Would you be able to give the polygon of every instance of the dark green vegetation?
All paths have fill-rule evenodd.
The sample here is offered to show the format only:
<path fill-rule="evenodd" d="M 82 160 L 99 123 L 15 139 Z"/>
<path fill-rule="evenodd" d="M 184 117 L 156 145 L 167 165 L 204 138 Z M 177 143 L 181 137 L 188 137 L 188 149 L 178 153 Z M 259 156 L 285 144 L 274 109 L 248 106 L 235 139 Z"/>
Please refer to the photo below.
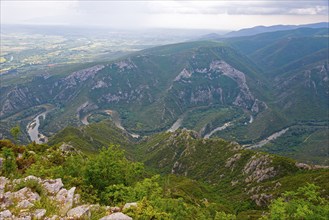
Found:
<path fill-rule="evenodd" d="M 284 193 L 282 197 L 275 200 L 270 206 L 270 211 L 269 215 L 264 218 L 267 219 L 325 219 L 329 214 L 329 205 L 327 201 L 319 196 L 319 187 L 312 184 L 299 188 L 295 191 L 289 191 Z M 307 200 L 304 199 L 307 198 Z"/>
<path fill-rule="evenodd" d="M 319 218 L 328 214 L 328 205 L 329 187 L 328 183 L 329 173 L 327 169 L 305 170 L 298 168 L 293 160 L 278 156 L 243 149 L 238 144 L 225 141 L 221 139 L 207 139 L 199 138 L 196 132 L 185 130 L 179 130 L 173 133 L 159 133 L 134 143 L 109 122 L 100 122 L 80 129 L 72 128 L 65 129 L 51 140 L 52 145 L 38 145 L 34 143 L 25 146 L 21 145 L 16 145 L 6 140 L 0 141 L 0 157 L 4 158 L 0 174 L 12 178 L 33 175 L 45 178 L 62 178 L 66 187 L 77 186 L 77 192 L 81 194 L 83 200 L 92 203 L 98 202 L 103 205 L 121 206 L 127 202 L 138 202 L 138 207 L 126 210 L 127 214 L 136 219 L 250 219 L 267 218 L 274 219 L 278 212 L 283 212 L 287 216 L 316 214 Z M 94 149 L 99 149 L 99 155 L 86 150 L 91 142 L 87 139 L 93 139 L 95 144 Z M 108 139 L 102 143 L 98 131 L 108 132 Z M 108 148 L 101 148 L 97 146 L 107 142 Z M 40 190 L 37 185 L 29 184 L 35 191 Z M 122 147 L 114 146 L 109 143 L 118 143 L 119 139 Z M 288 198 L 284 200 L 279 198 L 285 191 L 284 198 Z M 59 140 L 67 142 L 72 145 L 62 144 Z M 295 192 L 285 192 L 294 191 L 299 187 L 303 187 Z M 80 145 L 85 141 L 87 147 Z M 298 209 L 300 203 L 304 209 Z"/>
<path fill-rule="evenodd" d="M 329 132 L 328 128 L 324 128 L 321 126 L 306 126 L 294 126 L 289 129 L 286 133 L 277 139 L 266 145 L 262 150 L 273 153 L 295 158 L 300 161 L 305 161 L 309 163 L 324 164 L 328 164 L 329 152 L 328 148 L 329 144 Z"/>
<path fill-rule="evenodd" d="M 129 147 L 133 142 L 133 140 L 130 135 L 129 135 L 118 128 L 116 128 L 112 122 L 107 120 L 101 122 L 88 125 L 89 126 L 83 126 L 79 128 L 71 127 L 67 127 L 59 132 L 52 138 L 50 139 L 49 143 L 50 145 L 62 142 L 68 143 L 87 153 L 97 153 L 103 146 L 107 146 L 110 143 L 120 145 L 125 148 Z"/>
<path fill-rule="evenodd" d="M 277 131 L 286 127 L 291 127 L 290 131 L 279 139 L 266 146 L 265 150 L 272 152 L 284 154 L 300 160 L 316 163 L 328 164 L 327 158 L 328 148 L 328 108 L 329 104 L 328 97 L 328 29 L 309 29 L 305 28 L 291 31 L 283 31 L 270 33 L 266 33 L 248 37 L 238 37 L 225 40 L 233 47 L 237 49 L 247 56 L 261 68 L 264 75 L 271 81 L 270 87 L 272 98 L 267 103 L 271 110 L 258 116 L 259 122 L 255 119 L 254 128 L 252 124 L 246 129 L 240 127 L 233 131 L 227 131 L 219 136 L 232 139 L 232 132 L 235 140 L 239 141 L 247 139 L 244 143 L 248 143 L 248 135 L 260 132 L 263 132 L 259 134 L 262 138 L 269 136 L 267 131 L 274 128 Z M 267 128 L 268 124 L 272 128 Z M 316 136 L 316 140 L 311 138 Z"/>

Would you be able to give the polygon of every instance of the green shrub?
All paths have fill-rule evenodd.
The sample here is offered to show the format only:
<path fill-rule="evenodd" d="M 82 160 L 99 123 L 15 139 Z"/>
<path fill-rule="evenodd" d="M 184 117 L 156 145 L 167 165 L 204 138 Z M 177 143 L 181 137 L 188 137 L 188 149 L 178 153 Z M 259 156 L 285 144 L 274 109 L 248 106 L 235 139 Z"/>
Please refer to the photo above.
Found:
<path fill-rule="evenodd" d="M 16 158 L 12 150 L 12 149 L 7 148 L 3 148 L 2 153 L 3 153 L 4 161 L 1 170 L 2 175 L 6 176 L 7 177 L 14 177 L 17 172 L 17 169 Z"/>
<path fill-rule="evenodd" d="M 278 220 L 285 219 L 306 219 L 304 220 L 313 219 L 321 219 L 325 220 L 329 215 L 329 201 L 326 199 L 321 197 L 319 192 L 320 188 L 313 184 L 307 184 L 306 186 L 298 188 L 297 191 L 289 191 L 285 192 L 282 196 L 273 201 L 269 207 L 269 214 L 262 219 Z"/>

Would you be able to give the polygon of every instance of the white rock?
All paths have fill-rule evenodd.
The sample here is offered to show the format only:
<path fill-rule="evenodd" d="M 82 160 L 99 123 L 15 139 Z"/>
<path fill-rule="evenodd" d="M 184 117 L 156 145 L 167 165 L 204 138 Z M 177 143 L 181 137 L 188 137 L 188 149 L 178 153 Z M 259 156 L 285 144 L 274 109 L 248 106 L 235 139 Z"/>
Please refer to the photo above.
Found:
<path fill-rule="evenodd" d="M 19 201 L 28 200 L 30 202 L 34 202 L 38 200 L 40 200 L 40 196 L 36 192 L 32 192 L 30 188 L 25 187 L 20 190 L 14 193 L 13 194 L 14 198 L 18 200 Z"/>
<path fill-rule="evenodd" d="M 41 183 L 41 178 L 39 178 L 31 175 L 26 177 L 25 176 L 24 181 L 32 180 L 35 181 L 39 183 Z"/>
<path fill-rule="evenodd" d="M 52 180 L 48 180 L 44 181 L 43 185 L 46 190 L 51 194 L 54 195 L 58 193 L 59 191 L 63 186 L 63 184 L 61 178 L 57 178 L 59 179 Z"/>
<path fill-rule="evenodd" d="M 75 194 L 74 196 L 73 203 L 76 205 L 80 203 L 81 198 L 80 194 Z"/>
<path fill-rule="evenodd" d="M 110 207 L 110 209 L 111 213 L 120 212 L 121 210 L 121 208 L 119 207 Z"/>
<path fill-rule="evenodd" d="M 1 175 L 0 180 L 0 193 L 4 193 L 5 188 L 6 184 L 10 181 L 5 177 L 2 177 Z"/>
<path fill-rule="evenodd" d="M 10 217 L 12 217 L 12 213 L 8 210 L 3 210 L 5 211 L 0 212 L 0 219 L 12 218 Z"/>
<path fill-rule="evenodd" d="M 99 220 L 132 220 L 132 218 L 126 215 L 121 212 L 118 212 L 114 213 L 110 215 L 104 217 Z"/>
<path fill-rule="evenodd" d="M 56 196 L 56 200 L 57 200 L 60 206 L 60 215 L 65 215 L 68 211 L 69 210 L 73 207 L 74 199 L 74 194 L 76 187 L 72 187 L 68 192 L 66 189 L 62 189 L 58 192 Z"/>
<path fill-rule="evenodd" d="M 136 202 L 131 202 L 133 203 L 126 203 L 123 208 L 124 209 L 122 210 L 127 209 L 131 207 L 137 207 L 138 206 Z"/>
<path fill-rule="evenodd" d="M 44 217 L 46 213 L 46 209 L 36 209 L 33 215 L 34 218 L 37 219 L 43 219 L 43 217 Z"/>
<path fill-rule="evenodd" d="M 31 214 L 27 212 L 23 212 L 21 213 L 20 213 L 18 217 L 13 217 L 13 219 L 18 220 L 30 220 L 33 218 L 29 215 Z"/>
<path fill-rule="evenodd" d="M 31 216 L 24 216 L 22 217 L 18 217 L 14 219 L 16 220 L 32 220 Z"/>
<path fill-rule="evenodd" d="M 11 192 L 7 192 L 5 193 L 0 195 L 1 202 L 0 204 L 0 208 L 3 209 L 4 209 L 12 205 L 13 203 L 13 193 Z"/>
<path fill-rule="evenodd" d="M 56 215 L 55 215 L 51 217 L 46 217 L 45 220 L 56 220 L 60 218 Z"/>
<path fill-rule="evenodd" d="M 27 200 L 22 200 L 24 201 L 20 201 L 17 205 L 18 208 L 25 209 L 29 208 L 34 206 L 32 203 Z"/>
<path fill-rule="evenodd" d="M 90 210 L 90 206 L 88 205 L 81 205 L 83 206 L 79 206 L 72 209 L 67 212 L 67 216 L 70 217 L 74 218 L 75 219 L 86 219 L 90 218 L 91 214 Z"/>

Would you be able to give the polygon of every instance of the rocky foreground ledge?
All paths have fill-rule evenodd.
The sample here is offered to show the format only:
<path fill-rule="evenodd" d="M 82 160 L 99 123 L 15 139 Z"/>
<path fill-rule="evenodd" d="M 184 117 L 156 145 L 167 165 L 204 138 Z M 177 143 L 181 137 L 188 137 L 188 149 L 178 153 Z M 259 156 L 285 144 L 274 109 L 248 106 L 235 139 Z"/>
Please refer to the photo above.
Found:
<path fill-rule="evenodd" d="M 97 204 L 82 204 L 79 194 L 75 193 L 76 187 L 65 189 L 61 179 L 51 179 L 43 180 L 40 178 L 33 176 L 29 176 L 25 178 L 12 180 L 12 181 L 5 177 L 0 177 L 0 220 L 30 220 L 34 219 L 57 220 L 95 219 L 108 220 L 132 220 L 132 218 L 122 213 L 121 211 L 132 206 L 137 206 L 137 203 L 128 203 L 122 207 L 117 207 L 101 206 Z"/>

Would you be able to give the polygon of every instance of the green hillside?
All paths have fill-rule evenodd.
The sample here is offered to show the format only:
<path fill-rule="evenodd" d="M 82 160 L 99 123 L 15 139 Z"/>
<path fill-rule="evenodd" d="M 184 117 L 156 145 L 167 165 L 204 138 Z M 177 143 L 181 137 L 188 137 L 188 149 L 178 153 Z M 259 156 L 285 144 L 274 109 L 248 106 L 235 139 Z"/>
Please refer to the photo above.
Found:
<path fill-rule="evenodd" d="M 86 134 L 86 129 L 95 129 L 92 123 L 109 120 L 128 133 L 144 136 L 179 128 L 187 128 L 196 131 L 200 136 L 207 137 L 216 136 L 251 147 L 276 134 L 292 136 L 288 139 L 298 140 L 283 146 L 280 139 L 274 140 L 261 146 L 261 150 L 283 154 L 288 151 L 290 157 L 313 163 L 327 164 L 325 154 L 316 154 L 308 159 L 306 149 L 313 153 L 322 151 L 323 145 L 312 146 L 301 141 L 313 133 L 314 128 L 321 134 L 326 134 L 326 127 L 328 123 L 328 81 L 329 77 L 328 60 L 328 29 L 301 28 L 293 30 L 265 33 L 252 36 L 221 39 L 221 41 L 199 41 L 160 46 L 133 53 L 110 62 L 82 64 L 80 69 L 77 65 L 62 66 L 50 74 L 37 76 L 25 81 L 5 84 L 0 90 L 0 100 L 1 138 L 12 138 L 6 128 L 19 124 L 23 133 L 18 137 L 22 143 L 29 143 L 26 127 L 36 115 L 46 110 L 45 106 L 52 106 L 38 129 L 49 138 L 59 131 L 58 140 L 70 133 L 84 137 L 82 143 L 86 142 L 85 151 L 92 151 L 105 144 L 97 136 L 95 147 Z M 316 135 L 321 143 L 326 144 L 325 135 Z M 113 141 L 121 144 L 129 136 Z M 75 129 L 83 124 L 89 124 L 89 128 Z M 292 132 L 296 130 L 302 130 L 306 127 L 307 132 Z M 117 133 L 112 128 L 107 133 Z M 280 134 L 286 129 L 290 130 L 285 134 Z M 67 126 L 74 126 L 62 131 Z M 295 151 L 289 151 L 292 146 Z M 100 132 L 101 137 L 106 133 Z"/>
<path fill-rule="evenodd" d="M 133 138 L 128 134 L 117 128 L 110 120 L 106 120 L 101 122 L 79 127 L 80 128 L 71 127 L 67 127 L 62 130 L 52 137 L 49 142 L 50 145 L 61 143 L 66 143 L 72 145 L 82 151 L 86 153 L 97 153 L 102 147 L 106 147 L 110 143 L 122 146 L 122 148 L 128 148 L 133 142 Z"/>
<path fill-rule="evenodd" d="M 46 133 L 57 131 L 68 124 L 77 125 L 80 117 L 106 110 L 116 110 L 119 114 L 124 127 L 128 130 L 142 134 L 154 133 L 168 128 L 183 114 L 196 108 L 216 105 L 220 107 L 236 106 L 250 111 L 257 96 L 259 100 L 266 99 L 266 92 L 263 92 L 266 82 L 262 86 L 256 85 L 256 79 L 262 79 L 260 74 L 251 61 L 234 50 L 220 43 L 212 42 L 192 42 L 154 48 L 137 53 L 117 61 L 105 65 L 101 64 L 75 72 L 62 78 L 55 76 L 47 78 L 37 77 L 33 80 L 19 87 L 5 87 L 3 94 L 11 94 L 15 100 L 21 100 L 21 102 L 14 103 L 8 96 L 2 96 L 3 107 L 2 112 L 2 118 L 6 118 L 12 113 L 46 103 L 51 103 L 57 107 L 49 113 L 48 121 L 42 126 Z M 235 75 L 234 71 L 239 71 Z"/>
<path fill-rule="evenodd" d="M 288 158 L 243 149 L 237 143 L 233 143 L 220 139 L 207 139 L 199 138 L 196 132 L 185 130 L 179 130 L 173 133 L 160 133 L 143 139 L 127 148 L 110 145 L 126 135 L 119 131 L 115 133 L 113 128 L 110 136 L 94 133 L 98 126 L 87 126 L 78 133 L 72 128 L 67 128 L 53 140 L 62 142 L 54 145 L 38 145 L 34 143 L 24 146 L 14 144 L 7 140 L 0 140 L 0 157 L 4 158 L 0 171 L 2 175 L 12 179 L 33 175 L 45 179 L 52 179 L 61 178 L 65 187 L 77 187 L 76 191 L 82 196 L 80 202 L 74 205 L 100 203 L 96 208 L 91 210 L 91 216 L 106 215 L 105 206 L 121 207 L 128 202 L 137 202 L 137 208 L 122 211 L 136 219 L 150 219 L 154 218 L 175 219 L 216 219 L 220 216 L 228 216 L 239 219 L 260 219 L 263 215 L 269 216 L 276 212 L 272 208 L 287 191 L 303 194 L 296 194 L 298 201 L 312 211 L 313 215 L 326 216 L 329 192 L 328 178 L 329 174 L 328 169 L 299 164 Z M 41 202 L 37 207 L 50 210 L 45 216 L 55 215 L 60 211 L 43 192 L 40 185 L 32 181 L 21 181 L 17 188 L 29 187 L 42 195 Z M 95 146 L 103 140 L 107 147 L 100 150 L 98 154 L 91 154 L 83 150 L 91 143 L 87 138 L 102 136 L 95 140 Z M 101 128 L 110 131 L 110 127 L 103 123 L 96 123 Z M 316 203 L 309 199 L 312 194 L 322 202 Z M 299 210 L 287 208 L 287 214 L 294 214 Z M 9 207 L 13 214 L 17 213 L 17 209 Z M 130 160 L 126 159 L 125 152 L 121 148 L 125 148 Z M 33 212 L 34 208 L 27 208 L 25 212 Z M 70 141 L 68 145 L 60 144 L 64 141 Z M 6 187 L 6 191 L 16 189 Z M 80 137 L 80 141 L 75 140 Z"/>

